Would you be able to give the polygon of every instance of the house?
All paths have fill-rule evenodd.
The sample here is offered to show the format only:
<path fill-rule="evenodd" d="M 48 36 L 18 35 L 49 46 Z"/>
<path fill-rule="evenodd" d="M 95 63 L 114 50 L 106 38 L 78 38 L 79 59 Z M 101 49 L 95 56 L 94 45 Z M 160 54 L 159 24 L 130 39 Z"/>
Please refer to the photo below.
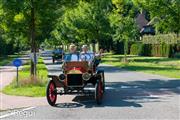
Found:
<path fill-rule="evenodd" d="M 138 26 L 140 33 L 142 36 L 145 35 L 155 35 L 155 30 L 153 26 L 152 25 L 152 21 L 148 21 L 145 16 L 145 13 L 143 12 L 139 14 L 138 13 L 136 20 L 136 22 Z"/>

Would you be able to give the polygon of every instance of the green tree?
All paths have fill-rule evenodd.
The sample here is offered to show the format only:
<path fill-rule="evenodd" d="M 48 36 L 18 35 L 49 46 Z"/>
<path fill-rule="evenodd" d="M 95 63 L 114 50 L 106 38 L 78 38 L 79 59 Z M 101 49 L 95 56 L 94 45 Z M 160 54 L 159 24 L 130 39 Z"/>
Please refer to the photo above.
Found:
<path fill-rule="evenodd" d="M 139 38 L 139 34 L 136 23 L 135 24 L 134 16 L 134 12 L 136 12 L 134 8 L 132 7 L 134 6 L 132 1 L 128 0 L 112 0 L 113 4 L 115 5 L 113 13 L 110 16 L 111 24 L 115 32 L 114 33 L 113 37 L 115 41 L 123 41 L 124 43 L 124 61 L 127 62 L 128 45 L 129 41 L 136 40 Z"/>
<path fill-rule="evenodd" d="M 73 9 L 67 9 L 66 8 L 65 13 L 62 18 L 61 16 L 59 19 L 59 21 L 56 25 L 58 26 L 56 28 L 60 35 L 58 38 L 68 43 L 72 42 L 87 43 L 92 43 L 97 42 L 99 43 L 104 41 L 103 38 L 108 38 L 105 36 L 110 36 L 110 34 L 109 34 L 111 30 L 109 21 L 107 16 L 108 16 L 109 11 L 110 7 L 110 4 L 104 4 L 108 1 L 104 2 L 99 0 L 96 1 L 91 1 L 87 2 L 85 1 L 81 1 L 77 4 L 79 5 Z M 55 32 L 53 33 L 56 33 L 56 29 Z"/>
<path fill-rule="evenodd" d="M 34 54 L 35 60 L 36 58 L 36 52 L 39 45 L 45 38 L 49 38 L 51 32 L 54 28 L 54 26 L 56 22 L 56 20 L 61 12 L 59 8 L 63 6 L 73 6 L 78 1 L 74 0 L 60 0 L 62 1 L 53 0 L 49 1 L 45 0 L 3 0 L 5 1 L 0 1 L 0 6 L 3 10 L 3 20 L 1 23 L 1 27 L 3 26 L 4 35 L 12 41 L 14 42 L 15 38 L 21 39 L 17 37 L 22 36 L 27 40 L 23 43 L 29 43 L 30 47 L 31 45 L 31 50 Z M 35 62 L 31 61 L 31 73 L 32 75 L 36 75 L 36 66 Z"/>

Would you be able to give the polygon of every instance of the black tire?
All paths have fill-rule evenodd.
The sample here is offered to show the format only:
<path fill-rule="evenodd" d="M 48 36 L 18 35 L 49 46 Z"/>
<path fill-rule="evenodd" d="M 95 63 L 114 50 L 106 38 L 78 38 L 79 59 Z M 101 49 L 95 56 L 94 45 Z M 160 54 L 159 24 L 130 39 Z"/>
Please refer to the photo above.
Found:
<path fill-rule="evenodd" d="M 96 73 L 101 75 L 101 80 L 103 85 L 102 89 L 103 87 L 103 92 L 105 92 L 105 80 L 104 71 L 102 70 L 101 70 Z"/>
<path fill-rule="evenodd" d="M 103 94 L 102 85 L 102 81 L 100 80 L 98 80 L 95 86 L 95 99 L 97 104 L 100 105 L 102 102 Z"/>
<path fill-rule="evenodd" d="M 56 102 L 57 98 L 57 94 L 55 90 L 56 90 L 56 86 L 54 82 L 52 81 L 54 80 L 50 80 L 48 83 L 46 91 L 46 97 L 49 104 L 49 105 L 54 106 Z M 55 88 L 52 87 L 53 85 L 54 87 Z"/>

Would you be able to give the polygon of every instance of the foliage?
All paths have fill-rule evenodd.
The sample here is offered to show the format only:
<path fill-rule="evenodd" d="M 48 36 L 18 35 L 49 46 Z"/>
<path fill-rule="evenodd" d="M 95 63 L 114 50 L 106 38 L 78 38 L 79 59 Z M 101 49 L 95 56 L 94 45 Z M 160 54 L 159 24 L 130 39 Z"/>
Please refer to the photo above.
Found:
<path fill-rule="evenodd" d="M 139 39 L 138 34 L 139 36 L 137 26 L 135 23 L 134 16 L 131 15 L 132 11 L 134 11 L 133 2 L 130 0 L 131 1 L 121 0 L 112 0 L 112 1 L 114 5 L 115 6 L 114 11 L 110 17 L 111 24 L 115 32 L 114 32 L 113 36 L 114 40 L 123 41 L 124 43 L 124 49 L 125 61 L 127 61 L 126 54 L 127 56 L 128 50 L 128 42 L 131 41 Z"/>
<path fill-rule="evenodd" d="M 180 8 L 180 0 L 1 0 L 0 3 L 0 55 L 9 53 L 9 52 L 13 53 L 20 50 L 26 49 L 30 49 L 32 40 L 32 20 L 36 21 L 35 22 L 35 42 L 38 48 L 44 42 L 51 46 L 62 45 L 66 45 L 72 42 L 76 43 L 81 44 L 99 43 L 100 47 L 103 48 L 114 49 L 113 45 L 117 45 L 118 41 L 124 41 L 124 46 L 123 50 L 127 55 L 129 41 L 135 41 L 139 39 L 139 31 L 136 25 L 135 19 L 138 13 L 146 13 L 146 15 L 151 22 L 149 23 L 156 28 L 157 33 L 175 33 L 177 37 L 180 29 L 179 26 L 180 12 L 178 8 Z M 162 35 L 158 37 L 164 40 L 163 41 L 167 42 L 170 35 Z M 34 10 L 35 19 L 32 19 L 31 12 L 33 7 Z M 1 46 L 5 46 L 3 50 Z"/>
<path fill-rule="evenodd" d="M 111 36 L 110 37 L 110 32 L 111 30 L 109 21 L 107 16 L 111 5 L 108 0 L 98 0 L 94 1 L 80 1 L 76 8 L 70 9 L 66 9 L 66 10 L 62 17 L 60 17 L 58 21 L 62 21 L 61 22 L 57 22 L 56 27 L 52 33 L 53 37 L 59 41 L 61 41 L 61 44 L 65 44 L 74 42 L 75 43 L 84 43 L 88 44 L 97 42 L 100 43 L 101 43 L 108 40 Z"/>
<path fill-rule="evenodd" d="M 135 43 L 131 45 L 130 50 L 130 54 L 133 55 L 141 55 L 142 49 L 142 44 L 140 43 Z"/>
<path fill-rule="evenodd" d="M 147 46 L 151 46 L 151 49 L 147 50 L 146 49 L 146 53 L 151 53 L 151 56 L 156 56 L 169 57 L 173 57 L 176 52 L 178 52 L 178 48 L 176 48 L 180 43 L 180 38 L 175 34 L 158 34 L 160 35 L 150 36 L 144 36 L 142 42 L 143 40 L 143 44 L 147 44 L 143 46 L 149 47 Z"/>
<path fill-rule="evenodd" d="M 63 11 L 64 10 L 60 8 L 64 6 L 68 7 L 72 7 L 77 4 L 77 0 L 59 0 L 61 1 L 53 0 L 48 1 L 46 0 L 20 0 L 22 1 L 16 0 L 1 0 L 0 3 L 0 38 L 2 37 L 4 43 L 12 42 L 14 46 L 13 47 L 14 49 L 19 48 L 17 49 L 22 50 L 23 47 L 27 48 L 27 46 L 32 46 L 31 44 L 32 40 L 32 30 L 33 20 L 35 23 L 35 28 L 33 28 L 35 32 L 35 36 L 33 36 L 34 39 L 35 37 L 35 43 L 37 47 L 46 39 L 51 37 L 50 33 L 53 31 L 56 21 L 57 23 L 57 18 L 62 15 Z M 33 19 L 32 14 L 36 15 Z M 14 51 L 7 49 L 7 51 L 11 51 L 14 52 Z"/>
<path fill-rule="evenodd" d="M 160 34 L 153 36 L 143 36 L 143 40 L 142 40 L 144 44 L 164 44 L 162 43 L 169 44 L 180 44 L 180 38 L 179 36 L 178 38 L 176 34 L 171 34 L 173 33 L 169 34 Z"/>
<path fill-rule="evenodd" d="M 152 45 L 152 49 L 151 52 L 152 56 L 163 57 L 169 57 L 170 55 L 170 51 L 171 49 L 170 45 L 166 44 L 162 44 L 158 45 Z"/>
<path fill-rule="evenodd" d="M 140 55 L 143 56 L 152 56 L 152 52 L 151 54 L 152 50 L 152 45 L 146 44 L 142 44 L 142 47 Z"/>

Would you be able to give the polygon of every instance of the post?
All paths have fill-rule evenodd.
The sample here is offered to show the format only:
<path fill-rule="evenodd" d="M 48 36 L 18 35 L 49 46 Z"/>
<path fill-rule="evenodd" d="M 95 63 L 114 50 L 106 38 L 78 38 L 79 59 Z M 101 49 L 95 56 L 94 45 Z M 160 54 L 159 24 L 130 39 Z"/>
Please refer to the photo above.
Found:
<path fill-rule="evenodd" d="M 19 84 L 18 83 L 19 74 L 17 73 L 19 72 L 18 68 L 22 65 L 22 61 L 20 59 L 16 59 L 14 60 L 13 61 L 13 65 L 15 66 L 17 71 L 16 70 L 17 74 L 16 78 L 17 88 Z"/>
<path fill-rule="evenodd" d="M 18 81 L 19 74 L 18 73 L 18 66 L 17 69 L 17 76 L 16 76 L 17 88 L 19 86 Z"/>

